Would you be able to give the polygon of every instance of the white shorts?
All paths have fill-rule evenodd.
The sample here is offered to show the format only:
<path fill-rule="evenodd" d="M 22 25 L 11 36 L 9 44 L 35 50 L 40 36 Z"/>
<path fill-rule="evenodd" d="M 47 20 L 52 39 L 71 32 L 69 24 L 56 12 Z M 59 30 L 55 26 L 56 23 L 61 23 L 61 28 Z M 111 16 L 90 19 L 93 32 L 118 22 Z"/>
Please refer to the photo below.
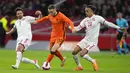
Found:
<path fill-rule="evenodd" d="M 16 47 L 16 51 L 18 47 L 18 44 L 22 44 L 24 46 L 24 50 L 25 50 L 29 47 L 31 43 L 31 39 L 30 39 L 26 37 L 19 37 L 17 40 Z"/>
<path fill-rule="evenodd" d="M 88 42 L 84 39 L 83 39 L 76 45 L 78 46 L 82 49 L 86 49 L 89 50 L 97 46 L 98 45 L 94 42 Z"/>

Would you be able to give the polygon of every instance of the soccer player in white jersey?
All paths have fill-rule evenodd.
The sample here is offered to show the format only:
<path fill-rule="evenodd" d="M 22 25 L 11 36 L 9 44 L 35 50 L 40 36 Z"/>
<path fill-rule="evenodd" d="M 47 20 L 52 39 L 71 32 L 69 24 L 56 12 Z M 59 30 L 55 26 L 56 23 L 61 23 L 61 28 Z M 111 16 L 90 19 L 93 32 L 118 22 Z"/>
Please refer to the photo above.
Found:
<path fill-rule="evenodd" d="M 92 59 L 88 54 L 89 50 L 96 47 L 98 43 L 98 40 L 99 32 L 101 24 L 103 24 L 117 29 L 121 29 L 121 30 L 125 31 L 125 29 L 121 28 L 118 26 L 117 26 L 114 24 L 105 20 L 102 16 L 96 15 L 94 14 L 96 7 L 91 5 L 89 5 L 85 8 L 85 12 L 87 16 L 87 17 L 82 20 L 80 24 L 81 25 L 79 25 L 74 29 L 75 31 L 76 32 L 80 30 L 85 27 L 86 29 L 86 34 L 84 38 L 79 42 L 72 52 L 72 53 L 75 63 L 79 66 L 73 69 L 76 70 L 83 70 L 83 69 L 82 65 L 81 65 L 77 55 L 80 51 L 80 56 L 85 59 L 91 62 L 95 71 L 98 71 L 98 66 L 95 59 Z"/>
<path fill-rule="evenodd" d="M 36 66 L 39 70 L 40 66 L 38 64 L 38 60 L 33 60 L 23 57 L 23 53 L 25 49 L 26 50 L 29 46 L 31 44 L 32 36 L 31 27 L 31 23 L 32 23 L 37 19 L 41 18 L 42 15 L 40 11 L 36 11 L 35 14 L 39 16 L 37 18 L 30 16 L 23 16 L 23 14 L 24 14 L 22 9 L 18 7 L 19 8 L 16 8 L 15 12 L 18 19 L 17 19 L 13 28 L 8 32 L 6 32 L 6 34 L 10 34 L 17 30 L 18 35 L 16 47 L 16 64 L 11 66 L 13 67 L 11 68 L 15 69 L 19 68 L 20 63 L 21 61 L 24 62 L 34 64 L 34 66 Z"/>

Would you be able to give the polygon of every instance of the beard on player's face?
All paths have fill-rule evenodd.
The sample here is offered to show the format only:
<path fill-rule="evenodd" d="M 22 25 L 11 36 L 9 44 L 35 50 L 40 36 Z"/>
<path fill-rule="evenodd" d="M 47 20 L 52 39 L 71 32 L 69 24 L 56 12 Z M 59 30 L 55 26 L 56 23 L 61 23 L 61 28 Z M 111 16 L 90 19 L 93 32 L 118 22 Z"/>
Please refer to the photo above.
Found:
<path fill-rule="evenodd" d="M 49 14 L 53 16 L 55 16 L 57 12 L 56 11 L 55 9 L 48 9 Z"/>
<path fill-rule="evenodd" d="M 23 16 L 23 12 L 21 11 L 17 11 L 16 15 L 18 19 L 21 19 Z"/>

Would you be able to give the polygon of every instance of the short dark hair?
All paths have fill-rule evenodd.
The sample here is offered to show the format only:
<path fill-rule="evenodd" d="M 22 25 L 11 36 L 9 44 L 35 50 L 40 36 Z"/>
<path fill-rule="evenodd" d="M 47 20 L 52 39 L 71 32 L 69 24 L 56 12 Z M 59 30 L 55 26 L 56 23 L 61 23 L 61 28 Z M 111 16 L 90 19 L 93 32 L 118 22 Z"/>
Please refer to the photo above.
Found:
<path fill-rule="evenodd" d="M 96 12 L 96 7 L 92 5 L 87 5 L 87 8 L 89 8 L 94 12 Z"/>
<path fill-rule="evenodd" d="M 48 9 L 56 9 L 55 5 L 52 4 L 48 6 Z"/>
<path fill-rule="evenodd" d="M 17 7 L 14 12 L 15 12 L 15 15 L 17 11 L 22 11 L 23 13 L 23 9 L 19 7 Z"/>

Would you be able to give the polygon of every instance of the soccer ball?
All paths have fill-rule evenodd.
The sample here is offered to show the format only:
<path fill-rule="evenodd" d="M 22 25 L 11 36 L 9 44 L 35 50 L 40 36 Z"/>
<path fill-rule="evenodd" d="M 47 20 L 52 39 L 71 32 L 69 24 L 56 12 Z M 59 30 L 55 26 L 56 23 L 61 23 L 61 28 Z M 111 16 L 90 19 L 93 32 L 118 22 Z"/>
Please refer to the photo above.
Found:
<path fill-rule="evenodd" d="M 42 69 L 45 70 L 49 70 L 50 68 L 50 63 L 48 62 L 44 62 L 42 66 Z"/>

